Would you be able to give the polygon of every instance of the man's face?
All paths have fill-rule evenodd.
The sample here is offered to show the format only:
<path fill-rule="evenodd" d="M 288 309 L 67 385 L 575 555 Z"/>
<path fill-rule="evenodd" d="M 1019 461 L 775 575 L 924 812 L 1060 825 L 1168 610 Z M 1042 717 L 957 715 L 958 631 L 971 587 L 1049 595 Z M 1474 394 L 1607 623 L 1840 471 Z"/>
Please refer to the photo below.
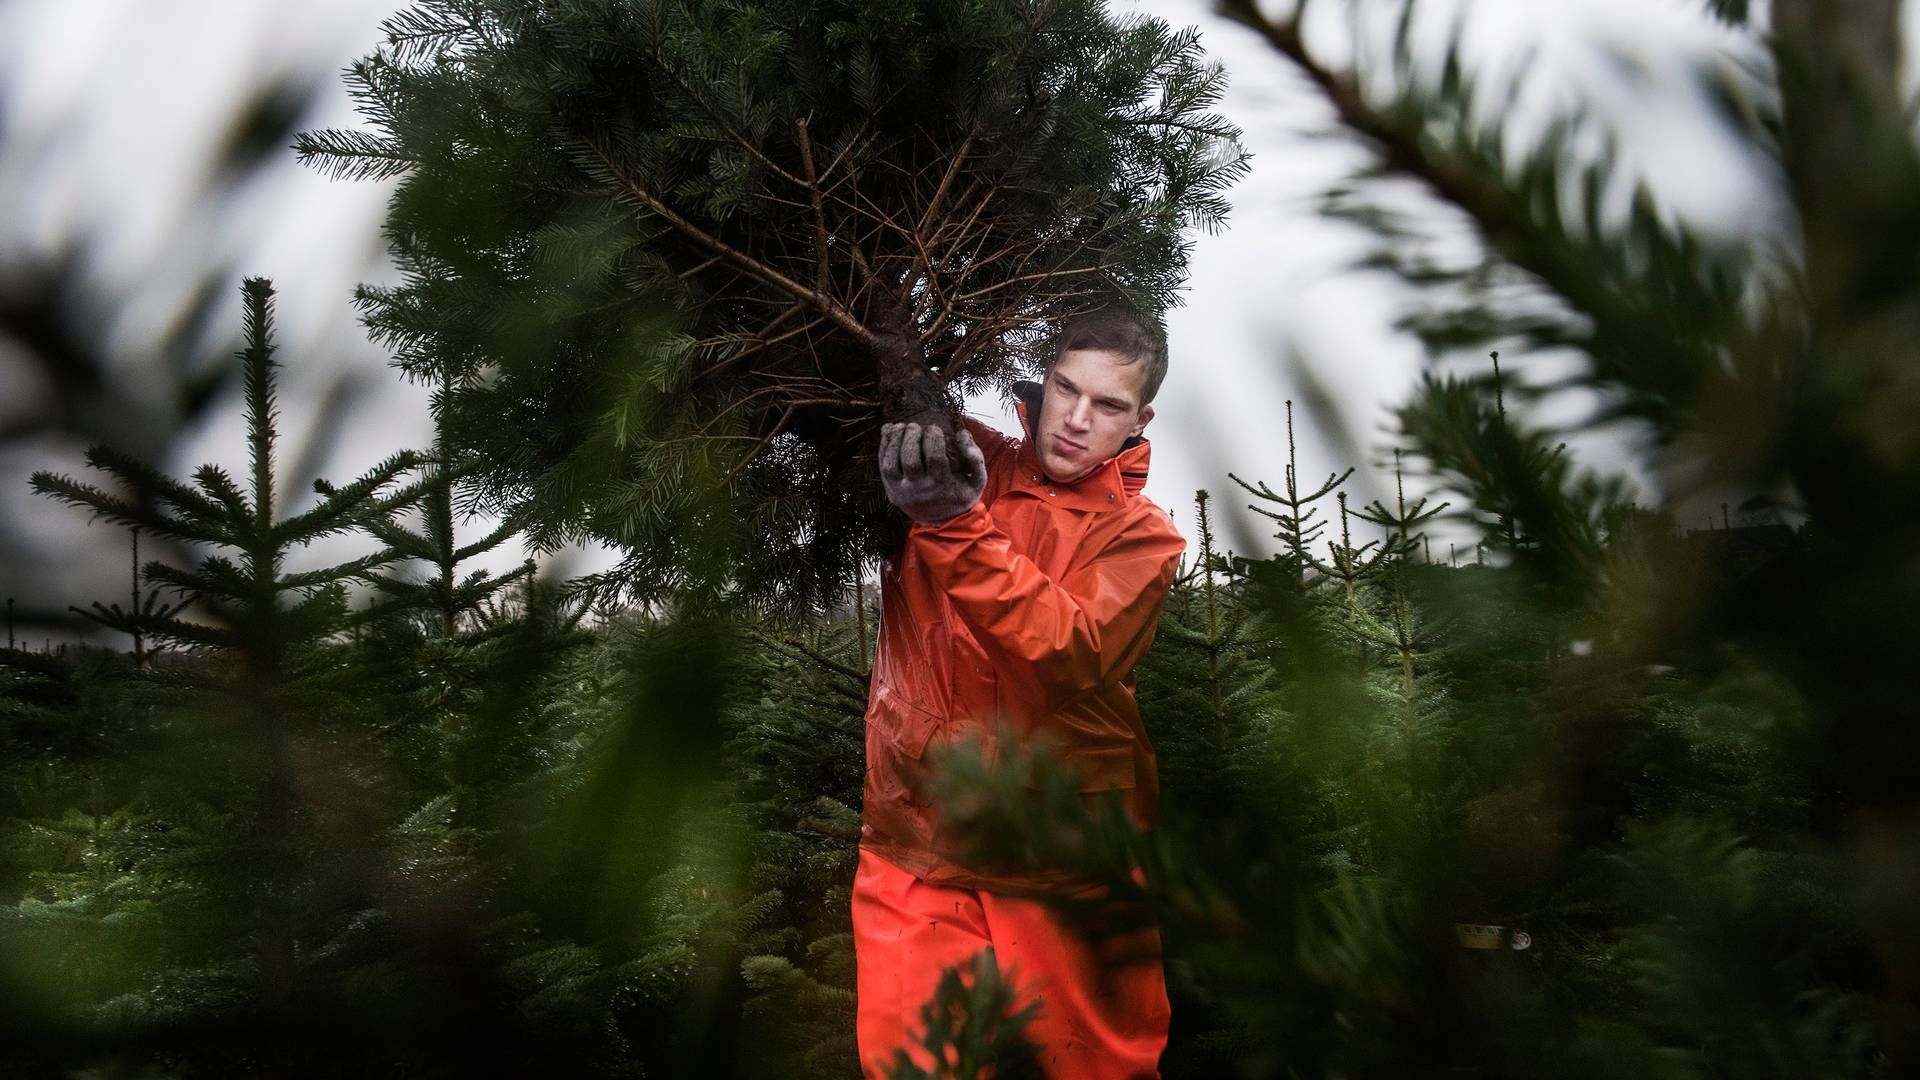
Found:
<path fill-rule="evenodd" d="M 1121 354 L 1099 349 L 1082 349 L 1063 352 L 1046 376 L 1041 413 L 1036 427 L 1038 459 L 1047 476 L 1059 483 L 1073 483 L 1116 454 L 1127 439 L 1142 432 L 1154 413 L 1151 407 L 1140 404 L 1140 388 L 1147 367 L 1144 362 L 1127 363 Z"/>

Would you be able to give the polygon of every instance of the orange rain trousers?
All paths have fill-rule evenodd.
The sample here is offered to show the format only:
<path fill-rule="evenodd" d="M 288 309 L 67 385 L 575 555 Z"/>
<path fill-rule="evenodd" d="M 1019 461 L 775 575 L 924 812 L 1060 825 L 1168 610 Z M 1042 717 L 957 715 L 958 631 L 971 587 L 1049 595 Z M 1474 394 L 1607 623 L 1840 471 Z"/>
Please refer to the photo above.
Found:
<path fill-rule="evenodd" d="M 946 969 L 969 962 L 981 949 L 991 946 L 1002 971 L 1019 991 L 1017 1009 L 1038 998 L 1042 1007 L 1024 1033 L 1037 1047 L 1045 1075 L 1053 1080 L 1129 1080 L 1159 1077 L 1158 1060 L 1167 1043 L 1170 1015 L 1156 929 L 1145 928 L 1139 941 L 1124 942 L 1155 959 L 1114 969 L 1103 965 L 1087 942 L 1038 902 L 927 882 L 862 848 L 852 894 L 852 918 L 857 959 L 857 1041 L 865 1078 L 882 1078 L 897 1049 L 905 1049 L 921 1069 L 932 1069 L 931 1056 L 917 1043 L 923 1032 L 919 1014 Z"/>

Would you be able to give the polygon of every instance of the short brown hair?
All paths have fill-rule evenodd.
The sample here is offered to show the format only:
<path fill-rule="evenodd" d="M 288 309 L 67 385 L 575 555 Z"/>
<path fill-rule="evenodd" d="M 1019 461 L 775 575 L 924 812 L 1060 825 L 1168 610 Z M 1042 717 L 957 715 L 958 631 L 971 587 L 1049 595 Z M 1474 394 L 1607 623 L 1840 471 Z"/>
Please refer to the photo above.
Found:
<path fill-rule="evenodd" d="M 1106 307 L 1077 316 L 1067 321 L 1060 331 L 1047 366 L 1049 370 L 1067 351 L 1094 349 L 1117 353 L 1128 364 L 1145 362 L 1146 366 L 1140 390 L 1142 407 L 1151 402 L 1168 372 L 1168 355 L 1164 332 L 1157 323 L 1144 320 L 1121 308 Z"/>

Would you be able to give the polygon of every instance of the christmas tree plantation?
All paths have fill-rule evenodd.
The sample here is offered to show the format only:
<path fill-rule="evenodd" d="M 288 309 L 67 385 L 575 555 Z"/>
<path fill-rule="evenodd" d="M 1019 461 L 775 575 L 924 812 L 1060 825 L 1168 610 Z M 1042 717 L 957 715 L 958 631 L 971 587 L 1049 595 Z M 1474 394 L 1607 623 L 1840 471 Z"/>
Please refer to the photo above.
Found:
<path fill-rule="evenodd" d="M 32 1072 L 123 1064 L 163 1074 L 267 1069 L 281 1075 L 439 1075 L 501 1068 L 588 1076 L 856 1076 L 848 894 L 856 852 L 867 660 L 852 613 L 794 623 L 629 617 L 576 629 L 524 578 L 470 631 L 447 641 L 430 591 L 340 633 L 313 648 L 345 693 L 316 694 L 295 716 L 287 842 L 300 856 L 281 888 L 292 959 L 282 980 L 265 983 L 250 919 L 259 864 L 232 846 L 269 812 L 242 758 L 207 759 L 206 732 L 228 715 L 221 681 L 243 661 L 218 649 L 168 654 L 145 676 L 130 656 L 6 654 L 8 905 L 0 919 L 0 973 L 35 1010 L 10 1033 L 7 1065 Z M 1303 549 L 1312 562 L 1234 558 L 1212 540 L 1212 500 L 1202 500 L 1198 548 L 1171 595 L 1138 691 L 1160 757 L 1167 811 L 1155 832 L 1138 834 L 1117 805 L 1084 802 L 1057 765 L 1011 758 L 992 770 L 948 746 L 950 812 L 977 829 L 980 859 L 1073 867 L 1111 891 L 1068 909 L 1098 932 L 1159 924 L 1176 1018 L 1165 1075 L 1648 1076 L 1859 1076 L 1886 1072 L 1866 923 L 1830 885 L 1844 852 L 1813 840 L 1819 786 L 1791 738 L 1806 702 L 1746 650 L 1677 651 L 1655 669 L 1629 662 L 1605 632 L 1575 653 L 1534 564 L 1429 564 L 1400 507 Z M 929 1004 L 927 1043 L 1017 1071 L 1023 1002 L 995 968 L 956 970 Z M 1679 535 L 1652 517 L 1623 519 L 1598 544 L 1621 590 L 1673 566 L 1698 566 L 1720 534 Z M 1281 535 L 1299 533 L 1301 507 L 1278 510 Z"/>
<path fill-rule="evenodd" d="M 124 493 L 41 475 L 42 491 L 180 546 L 143 568 L 128 609 L 94 614 L 142 637 L 134 655 L 7 649 L 0 666 L 0 1067 L 37 1074 L 857 1076 L 848 890 L 856 857 L 871 609 L 844 610 L 851 572 L 882 544 L 866 448 L 874 422 L 926 377 L 948 389 L 1001 385 L 1028 338 L 1097 292 L 1155 310 L 1178 275 L 1180 224 L 1203 219 L 1234 157 L 1202 157 L 1223 126 L 1182 127 L 1217 85 L 1183 37 L 1076 5 L 472 4 L 419 7 L 354 75 L 377 131 L 311 136 L 304 148 L 350 175 L 404 175 L 390 231 L 407 280 L 362 300 L 409 372 L 439 385 L 439 439 L 296 512 L 279 504 L 265 285 L 248 285 L 249 484 L 206 470 L 187 484 L 111 451 L 94 453 Z M 1277 436 L 1209 496 L 1136 687 L 1165 788 L 1162 821 L 1144 834 L 1044 757 L 979 761 L 958 728 L 939 733 L 944 806 L 986 864 L 1046 864 L 1106 887 L 1055 901 L 1098 933 L 1160 928 L 1174 1014 L 1166 1077 L 1900 1077 L 1917 1071 L 1920 753 L 1905 654 L 1920 632 L 1920 443 L 1913 436 L 1920 161 L 1898 80 L 1898 4 L 1776 0 L 1764 35 L 1738 3 L 1709 4 L 1736 59 L 1703 79 L 1790 209 L 1792 244 L 1698 236 L 1574 136 L 1608 135 L 1577 101 L 1561 127 L 1524 146 L 1482 123 L 1486 85 L 1454 51 L 1422 59 L 1409 15 L 1351 67 L 1326 59 L 1294 9 L 1230 3 L 1373 156 L 1329 207 L 1383 237 L 1374 266 L 1405 272 L 1435 369 L 1398 413 L 1400 477 L 1438 490 L 1362 503 L 1338 471 L 1313 484 Z M 456 507 L 477 497 L 547 541 L 609 537 L 627 558 L 602 595 L 786 599 L 786 618 L 686 602 L 581 611 L 577 587 L 467 569 L 500 535 L 459 541 Z M 1013 1076 L 1032 1060 L 1010 974 L 979 961 L 942 979 L 923 1044 Z M 1652 490 L 1587 464 L 1540 414 L 1536 358 L 1578 356 L 1564 383 L 1603 403 Z M 1685 527 L 1675 515 L 1712 490 L 1766 493 L 1796 522 Z M 1234 555 L 1218 542 L 1228 491 L 1274 525 L 1276 556 Z M 327 568 L 289 573 L 281 557 L 318 534 L 353 535 L 364 553 Z M 1418 181 L 1428 219 L 1380 213 L 1371 173 Z M 1430 557 L 1447 527 L 1473 558 Z M 37 611 L 88 599 L 23 597 Z"/>

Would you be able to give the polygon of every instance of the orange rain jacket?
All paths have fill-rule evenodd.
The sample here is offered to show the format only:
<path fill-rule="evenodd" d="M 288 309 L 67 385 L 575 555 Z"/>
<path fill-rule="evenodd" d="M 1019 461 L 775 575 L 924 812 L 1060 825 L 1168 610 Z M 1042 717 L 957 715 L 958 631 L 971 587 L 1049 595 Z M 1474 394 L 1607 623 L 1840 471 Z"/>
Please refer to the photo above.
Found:
<path fill-rule="evenodd" d="M 929 750 L 970 738 L 983 741 L 993 756 L 996 723 L 1026 742 L 1044 741 L 1081 775 L 1081 791 L 1126 791 L 1134 820 L 1149 826 L 1157 813 L 1158 783 L 1154 751 L 1140 722 L 1131 671 L 1148 648 L 1185 544 L 1167 513 L 1143 496 L 1150 450 L 1146 439 L 1130 439 L 1120 452 L 1072 485 L 1055 484 L 1042 473 L 1030 444 L 1040 404 L 1036 393 L 1018 406 L 1027 441 L 1014 440 L 970 418 L 965 422 L 987 460 L 987 487 L 974 506 L 941 526 L 912 525 L 902 552 L 883 568 L 880 628 L 866 720 L 866 762 L 862 846 L 931 883 L 990 890 L 1033 880 L 986 877 L 959 867 L 925 789 Z"/>

